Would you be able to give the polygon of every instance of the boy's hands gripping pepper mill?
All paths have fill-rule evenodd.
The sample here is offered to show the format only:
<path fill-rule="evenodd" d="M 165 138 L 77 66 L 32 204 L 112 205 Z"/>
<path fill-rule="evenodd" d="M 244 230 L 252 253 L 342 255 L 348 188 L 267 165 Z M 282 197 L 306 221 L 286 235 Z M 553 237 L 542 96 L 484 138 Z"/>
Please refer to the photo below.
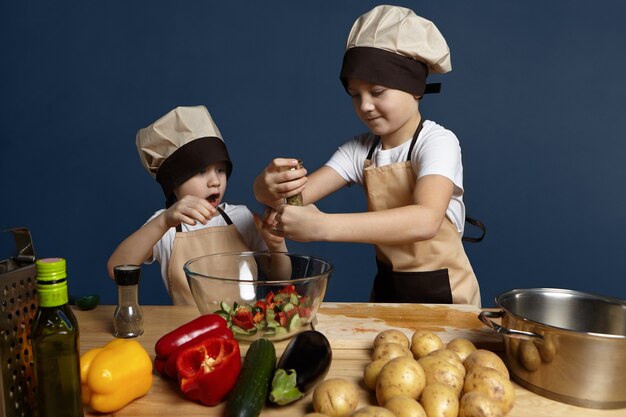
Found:
<path fill-rule="evenodd" d="M 299 206 L 303 206 L 303 200 L 302 193 L 298 193 L 298 194 L 286 198 L 286 201 L 288 205 Z M 295 170 L 304 168 L 302 160 L 298 159 L 298 161 L 297 166 L 286 169 L 288 170 Z"/>

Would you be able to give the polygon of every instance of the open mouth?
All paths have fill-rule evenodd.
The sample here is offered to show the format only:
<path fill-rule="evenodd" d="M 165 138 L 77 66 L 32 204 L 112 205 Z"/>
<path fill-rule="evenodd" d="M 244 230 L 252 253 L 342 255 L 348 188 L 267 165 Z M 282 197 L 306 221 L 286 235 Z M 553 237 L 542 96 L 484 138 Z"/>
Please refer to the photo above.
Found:
<path fill-rule="evenodd" d="M 216 206 L 220 203 L 219 202 L 220 194 L 218 193 L 214 194 L 211 194 L 208 198 L 207 196 L 207 200 L 211 205 Z"/>

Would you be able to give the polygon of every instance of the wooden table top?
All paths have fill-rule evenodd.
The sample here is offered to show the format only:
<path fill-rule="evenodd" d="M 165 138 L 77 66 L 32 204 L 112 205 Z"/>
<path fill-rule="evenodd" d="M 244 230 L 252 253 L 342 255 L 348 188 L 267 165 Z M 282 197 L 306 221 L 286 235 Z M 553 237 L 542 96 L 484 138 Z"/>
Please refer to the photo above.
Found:
<path fill-rule="evenodd" d="M 376 404 L 374 395 L 366 390 L 362 381 L 363 370 L 371 359 L 373 338 L 382 330 L 393 328 L 403 331 L 410 337 L 416 329 L 426 329 L 436 332 L 445 343 L 457 337 L 463 337 L 470 340 L 478 347 L 502 353 L 503 346 L 499 335 L 482 324 L 477 318 L 478 311 L 475 307 L 460 305 L 380 304 L 356 303 L 323 303 L 318 313 L 315 328 L 326 335 L 333 349 L 333 360 L 327 378 L 336 377 L 352 380 L 361 387 L 359 407 Z M 184 398 L 180 392 L 176 382 L 161 377 L 155 373 L 154 384 L 148 393 L 110 416 L 152 417 L 178 415 L 187 417 L 200 416 L 224 416 L 224 403 L 214 407 L 207 407 Z M 516 391 L 516 400 L 514 408 L 507 416 L 514 417 L 530 416 L 571 417 L 584 416 L 625 417 L 626 410 L 596 410 L 577 407 L 561 403 L 542 397 L 514 384 Z M 143 306 L 144 318 L 144 334 L 137 339 L 154 359 L 154 345 L 161 336 L 198 316 L 198 311 L 195 307 L 155 306 Z M 115 306 L 98 306 L 95 310 L 85 311 L 75 310 L 80 330 L 81 354 L 90 349 L 102 346 L 112 340 L 112 320 Z M 261 416 L 300 416 L 313 411 L 310 392 L 306 397 L 285 407 L 266 406 Z M 288 341 L 275 342 L 277 356 L 281 355 Z M 106 416 L 87 409 L 85 416 Z M 247 350 L 248 343 L 241 342 L 242 357 Z"/>

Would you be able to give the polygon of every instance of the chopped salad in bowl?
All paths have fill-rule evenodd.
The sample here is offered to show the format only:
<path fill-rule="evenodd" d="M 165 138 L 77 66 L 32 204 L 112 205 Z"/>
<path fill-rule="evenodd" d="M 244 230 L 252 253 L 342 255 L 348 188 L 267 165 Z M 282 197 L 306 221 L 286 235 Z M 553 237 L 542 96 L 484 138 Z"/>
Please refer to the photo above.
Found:
<path fill-rule="evenodd" d="M 254 340 L 262 337 L 272 340 L 286 339 L 303 330 L 309 329 L 322 302 L 332 269 L 329 263 L 321 259 L 309 256 L 283 252 L 235 252 L 204 256 L 187 261 L 184 268 L 194 300 L 201 314 L 216 313 L 223 317 L 236 338 L 243 340 Z"/>

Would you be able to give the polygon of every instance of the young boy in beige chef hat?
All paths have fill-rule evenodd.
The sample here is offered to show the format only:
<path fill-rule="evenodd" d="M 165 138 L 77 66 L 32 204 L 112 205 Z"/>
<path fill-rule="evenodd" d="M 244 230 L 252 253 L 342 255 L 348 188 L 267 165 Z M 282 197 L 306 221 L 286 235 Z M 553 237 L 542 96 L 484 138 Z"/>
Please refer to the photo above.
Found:
<path fill-rule="evenodd" d="M 214 253 L 244 251 L 286 251 L 285 239 L 268 233 L 269 224 L 264 228 L 260 227 L 261 221 L 242 205 L 230 205 L 223 201 L 228 179 L 232 171 L 232 163 L 221 135 L 205 106 L 179 107 L 169 112 L 148 127 L 139 130 L 136 137 L 136 144 L 142 164 L 161 186 L 167 199 L 166 208 L 158 211 L 138 230 L 125 239 L 116 249 L 108 261 L 109 276 L 113 277 L 113 269 L 116 265 L 150 263 L 155 260 L 159 261 L 163 279 L 174 304 L 181 305 L 194 303 L 183 269 L 184 263 L 193 258 Z"/>
<path fill-rule="evenodd" d="M 477 281 L 462 244 L 465 216 L 461 152 L 457 138 L 452 132 L 432 121 L 422 119 L 419 103 L 424 94 L 438 91 L 437 86 L 425 84 L 428 73 L 445 73 L 451 70 L 450 53 L 446 41 L 434 24 L 405 8 L 385 5 L 376 7 L 356 20 L 348 37 L 340 78 L 351 99 L 355 112 L 369 130 L 341 146 L 326 164 L 307 177 L 305 169 L 286 171 L 283 167 L 296 167 L 295 159 L 277 158 L 255 179 L 255 196 L 261 202 L 278 210 L 277 229 L 280 235 L 299 241 L 332 241 L 371 243 L 375 245 L 377 270 L 370 300 L 378 302 L 455 303 L 480 305 L 480 295 Z M 368 200 L 368 213 L 326 214 L 317 209 L 312 203 L 352 183 L 362 184 Z M 283 206 L 282 199 L 301 192 L 306 207 Z"/>

